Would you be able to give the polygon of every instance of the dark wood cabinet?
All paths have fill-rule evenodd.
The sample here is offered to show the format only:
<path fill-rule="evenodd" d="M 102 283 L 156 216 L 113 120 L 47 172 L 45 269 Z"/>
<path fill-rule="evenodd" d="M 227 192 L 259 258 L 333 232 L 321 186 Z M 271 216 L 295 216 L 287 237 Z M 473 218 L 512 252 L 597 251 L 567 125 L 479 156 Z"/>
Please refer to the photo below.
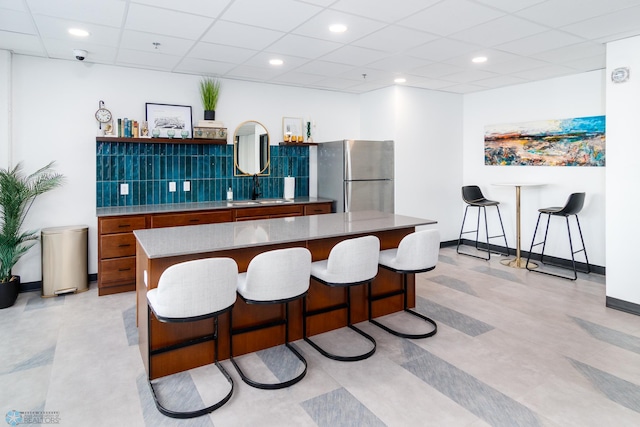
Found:
<path fill-rule="evenodd" d="M 288 203 L 284 205 L 275 205 L 181 212 L 110 216 L 98 217 L 98 292 L 100 296 L 121 292 L 134 291 L 136 283 L 136 242 L 133 231 L 139 229 L 208 224 L 259 219 L 331 213 L 331 202 L 321 202 L 317 203 Z"/>

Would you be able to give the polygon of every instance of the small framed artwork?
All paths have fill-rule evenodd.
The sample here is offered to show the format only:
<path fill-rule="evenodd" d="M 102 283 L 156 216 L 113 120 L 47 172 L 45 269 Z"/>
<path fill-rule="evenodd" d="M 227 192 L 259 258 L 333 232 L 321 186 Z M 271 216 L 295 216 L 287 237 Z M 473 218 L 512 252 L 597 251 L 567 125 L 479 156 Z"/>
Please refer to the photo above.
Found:
<path fill-rule="evenodd" d="M 297 141 L 297 138 L 303 136 L 302 118 L 287 117 L 283 117 L 283 122 L 282 126 L 283 130 L 283 142 Z"/>
<path fill-rule="evenodd" d="M 148 124 L 148 131 L 155 136 L 158 132 L 153 131 L 158 130 L 159 132 L 158 137 L 165 138 L 169 137 L 167 132 L 172 130 L 175 137 L 180 138 L 183 130 L 188 132 L 186 138 L 193 138 L 192 125 L 192 106 L 164 104 L 146 103 L 146 120 Z"/>

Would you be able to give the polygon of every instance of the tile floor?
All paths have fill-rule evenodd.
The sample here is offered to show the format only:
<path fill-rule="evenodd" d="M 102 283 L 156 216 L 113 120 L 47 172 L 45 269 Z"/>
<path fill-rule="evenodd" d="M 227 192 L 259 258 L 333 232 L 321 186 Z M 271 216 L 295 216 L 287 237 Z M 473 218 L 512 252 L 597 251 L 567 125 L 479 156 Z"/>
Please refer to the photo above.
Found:
<path fill-rule="evenodd" d="M 0 414 L 9 416 L 13 410 L 22 412 L 24 424 L 28 416 L 45 414 L 62 426 L 314 426 L 623 426 L 640 426 L 640 317 L 606 308 L 604 277 L 592 274 L 575 282 L 504 267 L 497 256 L 489 262 L 457 255 L 454 248 L 444 248 L 437 269 L 417 276 L 418 310 L 434 318 L 440 326 L 436 337 L 413 341 L 397 338 L 365 322 L 359 326 L 378 340 L 377 354 L 365 361 L 346 363 L 325 359 L 302 340 L 295 343 L 309 361 L 308 375 L 298 384 L 285 390 L 262 391 L 245 385 L 228 361 L 222 362 L 236 382 L 235 392 L 229 403 L 210 415 L 184 421 L 165 418 L 154 407 L 137 346 L 133 293 L 98 297 L 94 284 L 88 292 L 43 300 L 37 292 L 21 294 L 15 306 L 0 311 Z M 172 377 L 181 398 L 209 402 L 219 392 L 209 379 L 216 371 L 208 366 Z M 240 358 L 247 367 L 272 367 L 281 347 Z M 351 340 L 344 329 L 318 339 Z M 388 322 L 407 323 L 406 314 L 389 316 Z M 273 378 L 282 375 L 273 368 Z"/>

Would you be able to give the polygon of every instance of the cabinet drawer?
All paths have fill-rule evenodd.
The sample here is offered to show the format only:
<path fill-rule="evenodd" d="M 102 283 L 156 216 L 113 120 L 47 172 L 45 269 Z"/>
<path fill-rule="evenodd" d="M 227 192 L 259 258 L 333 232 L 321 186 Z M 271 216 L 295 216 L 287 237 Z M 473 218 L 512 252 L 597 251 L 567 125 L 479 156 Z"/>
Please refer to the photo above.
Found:
<path fill-rule="evenodd" d="M 146 228 L 145 216 L 125 216 L 123 217 L 99 218 L 99 234 L 108 234 L 130 232 L 134 230 Z"/>
<path fill-rule="evenodd" d="M 118 234 L 105 235 L 100 237 L 100 255 L 101 259 L 116 258 L 130 256 L 135 256 L 136 250 L 136 243 L 134 233 L 124 233 Z"/>
<path fill-rule="evenodd" d="M 267 217 L 271 218 L 289 216 L 297 216 L 302 215 L 302 205 L 287 205 L 285 206 L 274 206 L 262 207 L 242 208 L 236 210 L 236 217 L 238 220 L 250 217 L 252 218 L 259 217 Z"/>
<path fill-rule="evenodd" d="M 324 214 L 331 213 L 331 204 L 313 204 L 309 205 L 305 205 L 304 208 L 304 215 L 309 215 Z"/>
<path fill-rule="evenodd" d="M 197 213 L 164 214 L 153 215 L 151 219 L 151 228 L 157 228 L 179 226 L 192 225 L 209 224 L 214 223 L 229 222 L 233 221 L 232 210 L 222 210 L 220 211 L 213 211 Z"/>
<path fill-rule="evenodd" d="M 135 280 L 136 257 L 127 257 L 118 259 L 104 260 L 100 261 L 100 280 L 101 284 L 115 283 L 122 284 L 136 281 Z"/>

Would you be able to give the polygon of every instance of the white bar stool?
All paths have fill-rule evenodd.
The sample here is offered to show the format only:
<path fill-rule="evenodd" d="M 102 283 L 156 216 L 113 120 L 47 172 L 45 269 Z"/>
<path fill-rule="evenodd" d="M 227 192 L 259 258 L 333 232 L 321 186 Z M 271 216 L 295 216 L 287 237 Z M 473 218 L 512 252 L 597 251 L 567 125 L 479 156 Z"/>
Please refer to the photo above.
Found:
<path fill-rule="evenodd" d="M 309 285 L 311 262 L 311 252 L 305 248 L 288 248 L 264 252 L 254 257 L 250 262 L 246 273 L 241 273 L 238 277 L 237 290 L 243 300 L 248 304 L 285 304 L 285 318 L 243 328 L 232 329 L 232 334 L 230 352 L 230 360 L 245 383 L 251 386 L 262 389 L 281 389 L 292 385 L 298 382 L 307 374 L 307 363 L 303 356 L 289 343 L 289 302 L 302 298 L 306 295 Z M 275 383 L 263 383 L 250 379 L 242 370 L 233 357 L 233 336 L 262 329 L 283 325 L 285 325 L 285 346 L 301 361 L 304 366 L 303 372 L 293 378 L 283 382 Z"/>
<path fill-rule="evenodd" d="M 213 333 L 184 342 L 152 350 L 149 338 L 149 375 L 148 380 L 156 406 L 161 413 L 172 418 L 192 418 L 207 414 L 219 408 L 230 399 L 234 389 L 233 380 L 218 360 L 218 316 L 226 312 L 230 312 L 236 300 L 236 286 L 238 271 L 236 262 L 229 258 L 211 258 L 184 262 L 170 266 L 162 273 L 157 288 L 147 291 L 148 313 L 148 334 L 150 339 L 152 326 L 152 312 L 159 322 L 172 323 L 182 323 L 193 322 L 212 318 L 214 326 Z M 169 409 L 162 405 L 157 397 L 151 377 L 153 356 L 209 341 L 214 341 L 214 363 L 232 386 L 226 396 L 214 404 L 194 411 L 177 411 Z"/>
<path fill-rule="evenodd" d="M 375 353 L 376 345 L 375 339 L 352 324 L 351 317 L 351 295 L 350 288 L 356 285 L 369 284 L 377 275 L 380 240 L 374 236 L 363 237 L 345 240 L 338 243 L 331 249 L 328 259 L 311 263 L 311 276 L 320 283 L 332 287 L 341 287 L 346 288 L 346 302 L 321 309 L 307 311 L 305 298 L 303 309 L 303 333 L 305 341 L 326 357 L 340 361 L 356 361 L 366 359 Z M 342 356 L 331 353 L 322 348 L 307 336 L 306 318 L 341 309 L 347 309 L 347 326 L 354 331 L 368 340 L 374 346 L 370 350 L 362 354 L 353 356 Z"/>
<path fill-rule="evenodd" d="M 379 262 L 380 266 L 402 275 L 403 279 L 402 289 L 373 296 L 369 284 L 369 321 L 375 325 L 396 336 L 412 339 L 426 338 L 437 334 L 437 325 L 435 321 L 423 315 L 408 308 L 407 295 L 407 274 L 425 272 L 435 269 L 438 259 L 440 240 L 440 233 L 436 230 L 425 230 L 412 233 L 404 237 L 397 248 L 380 251 Z M 402 294 L 404 299 L 404 311 L 422 319 L 434 326 L 433 330 L 425 333 L 415 334 L 400 332 L 389 327 L 372 318 L 372 302 L 395 296 Z"/>

